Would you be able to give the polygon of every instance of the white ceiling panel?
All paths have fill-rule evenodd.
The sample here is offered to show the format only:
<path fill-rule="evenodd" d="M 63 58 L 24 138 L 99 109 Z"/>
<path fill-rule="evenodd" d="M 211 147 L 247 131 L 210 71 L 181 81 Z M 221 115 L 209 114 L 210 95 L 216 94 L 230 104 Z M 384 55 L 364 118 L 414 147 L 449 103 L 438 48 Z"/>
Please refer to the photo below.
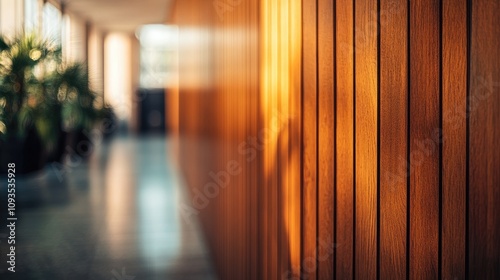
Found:
<path fill-rule="evenodd" d="M 117 31 L 134 32 L 139 25 L 148 24 L 166 23 L 171 0 L 63 0 L 67 10 L 80 16 L 107 31 Z"/>

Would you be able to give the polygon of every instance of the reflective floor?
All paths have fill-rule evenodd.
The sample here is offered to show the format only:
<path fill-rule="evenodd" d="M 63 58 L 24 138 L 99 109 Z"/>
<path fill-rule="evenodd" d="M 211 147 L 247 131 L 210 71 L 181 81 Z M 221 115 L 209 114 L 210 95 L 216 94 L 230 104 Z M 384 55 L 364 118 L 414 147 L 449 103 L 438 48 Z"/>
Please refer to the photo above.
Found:
<path fill-rule="evenodd" d="M 180 179 L 169 162 L 167 140 L 163 137 L 144 138 L 118 138 L 106 144 L 98 145 L 92 157 L 86 163 L 73 158 L 70 165 L 63 169 L 57 165 L 48 166 L 44 171 L 30 177 L 17 180 L 17 212 L 18 220 L 16 228 L 16 273 L 6 272 L 7 230 L 4 226 L 0 230 L 0 279 L 104 279 L 108 280 L 189 279 L 215 279 L 209 256 L 196 225 L 184 223 L 177 210 L 177 206 L 183 198 Z M 2 202 L 0 211 L 5 212 L 6 182 L 2 182 Z M 5 225 L 3 213 L 1 224 Z"/>

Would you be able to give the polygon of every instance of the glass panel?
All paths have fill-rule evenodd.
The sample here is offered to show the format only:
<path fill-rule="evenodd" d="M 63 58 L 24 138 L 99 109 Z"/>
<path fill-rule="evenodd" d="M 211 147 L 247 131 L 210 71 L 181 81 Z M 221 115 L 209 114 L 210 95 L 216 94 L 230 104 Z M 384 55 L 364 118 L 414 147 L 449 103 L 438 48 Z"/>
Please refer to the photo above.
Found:
<path fill-rule="evenodd" d="M 61 42 L 61 19 L 62 21 L 61 12 L 57 8 L 49 3 L 45 3 L 43 10 L 43 34 L 44 38 L 55 41 L 53 43 L 60 44 Z"/>
<path fill-rule="evenodd" d="M 138 36 L 140 40 L 141 47 L 140 54 L 141 67 L 140 72 L 140 86 L 144 88 L 164 88 L 174 69 L 175 71 L 174 64 L 176 63 L 178 30 L 176 26 L 160 25 L 146 25 L 140 29 Z"/>
<path fill-rule="evenodd" d="M 39 24 L 39 11 L 38 0 L 25 0 L 25 5 L 24 9 L 25 15 L 25 27 L 26 31 L 36 31 L 37 28 Z"/>

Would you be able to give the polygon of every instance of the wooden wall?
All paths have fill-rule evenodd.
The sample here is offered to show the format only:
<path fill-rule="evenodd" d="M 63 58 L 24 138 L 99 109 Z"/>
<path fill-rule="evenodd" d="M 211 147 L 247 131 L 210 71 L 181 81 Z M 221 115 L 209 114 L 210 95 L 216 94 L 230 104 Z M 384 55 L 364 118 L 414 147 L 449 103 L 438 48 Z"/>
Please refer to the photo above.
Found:
<path fill-rule="evenodd" d="M 192 204 L 180 206 L 181 217 L 188 220 L 200 218 L 220 279 L 500 279 L 500 111 L 500 0 L 420 0 L 274 0 L 270 1 L 218 0 L 214 1 L 184 0 L 175 3 L 174 22 L 180 26 L 179 87 L 172 107 L 178 106 L 178 158 L 188 184 Z"/>

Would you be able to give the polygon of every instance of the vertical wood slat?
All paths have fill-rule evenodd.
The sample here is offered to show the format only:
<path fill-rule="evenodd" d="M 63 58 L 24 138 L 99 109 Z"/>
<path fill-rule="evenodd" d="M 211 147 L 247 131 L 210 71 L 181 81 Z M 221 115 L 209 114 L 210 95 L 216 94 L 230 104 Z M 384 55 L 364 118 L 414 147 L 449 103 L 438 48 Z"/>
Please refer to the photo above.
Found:
<path fill-rule="evenodd" d="M 270 239 L 268 234 L 269 230 L 269 201 L 269 197 L 268 192 L 270 188 L 268 183 L 266 171 L 268 159 L 268 155 L 265 151 L 266 147 L 263 147 L 263 152 L 258 154 L 262 157 L 262 162 L 260 170 L 262 176 L 259 189 L 260 189 L 260 198 L 261 208 L 260 213 L 261 233 L 260 231 L 261 241 L 260 246 L 261 248 L 260 279 L 269 279 L 268 273 L 271 262 L 269 257 Z M 264 93 L 269 92 L 270 76 L 269 70 L 263 65 L 270 55 L 270 49 L 267 47 L 270 43 L 270 31 L 266 28 L 260 28 L 262 31 L 259 37 L 261 39 L 260 50 L 261 59 L 259 59 L 260 67 L 259 66 L 262 92 L 259 97 L 261 101 L 260 104 L 261 109 L 260 113 L 262 117 L 261 126 L 260 128 L 263 132 L 267 124 L 267 117 L 269 110 L 268 98 Z M 270 6 L 270 2 L 260 2 L 260 10 L 261 26 L 265 27 L 270 25 L 270 18 L 269 14 Z"/>
<path fill-rule="evenodd" d="M 467 9 L 466 0 L 458 1 L 443 0 L 442 5 L 442 95 L 442 126 L 443 131 L 442 158 L 443 163 L 442 170 L 442 252 L 441 263 L 443 279 L 465 279 L 465 247 L 466 185 L 466 113 L 467 79 Z"/>
<path fill-rule="evenodd" d="M 410 279 L 434 279 L 438 277 L 439 209 L 439 138 L 436 142 L 436 132 L 439 133 L 440 121 L 440 93 L 439 80 L 440 76 L 439 65 L 440 56 L 439 47 L 440 6 L 438 1 L 430 0 L 410 1 L 410 119 L 410 223 L 409 227 L 410 243 L 410 261 L 409 265 L 410 273 Z"/>
<path fill-rule="evenodd" d="M 316 279 L 317 271 L 317 258 L 316 254 L 317 234 L 317 158 L 317 111 L 318 107 L 317 100 L 317 5 L 316 1 L 303 1 L 303 52 L 302 56 L 303 60 L 303 113 L 302 111 L 303 123 L 302 133 L 303 139 L 303 167 L 302 171 L 303 185 L 303 196 L 302 243 L 303 277 L 310 279 Z"/>
<path fill-rule="evenodd" d="M 407 136 L 408 122 L 407 118 L 408 90 L 408 51 L 407 0 L 380 0 L 380 71 L 379 75 L 380 79 L 380 129 L 379 133 L 380 149 L 380 218 L 379 245 L 380 279 L 406 279 L 407 199 Z"/>
<path fill-rule="evenodd" d="M 301 54 L 302 50 L 302 34 L 301 30 L 302 6 L 302 0 L 290 0 L 290 6 L 289 28 L 290 36 L 290 67 L 291 71 L 290 76 L 291 81 L 290 98 L 290 118 L 289 122 L 290 132 L 290 186 L 291 190 L 290 195 L 291 200 L 290 203 L 291 210 L 289 212 L 289 226 L 288 230 L 290 245 L 290 263 L 291 269 L 289 275 L 292 277 L 299 277 L 303 262 L 301 256 L 301 179 L 302 162 L 301 153 L 301 124 L 302 117 L 301 113 L 302 103 L 301 104 L 302 92 L 302 58 Z"/>
<path fill-rule="evenodd" d="M 377 272 L 377 191 L 377 132 L 377 99 L 378 94 L 377 83 L 377 57 L 378 53 L 377 40 L 377 0 L 369 0 L 365 1 L 355 1 L 355 40 L 354 44 L 355 78 L 355 208 L 355 279 L 375 279 Z"/>
<path fill-rule="evenodd" d="M 333 237 L 334 229 L 334 153 L 335 155 L 334 137 L 335 121 L 334 112 L 334 50 L 334 5 L 333 0 L 318 0 L 318 62 L 318 118 L 318 202 L 318 236 L 317 249 L 318 271 L 318 279 L 333 279 L 333 255 L 334 241 Z"/>
<path fill-rule="evenodd" d="M 250 166 L 250 173 L 255 176 L 249 176 L 251 181 L 248 189 L 250 193 L 250 203 L 248 212 L 250 213 L 251 217 L 249 222 L 250 232 L 249 248 L 251 263 L 249 270 L 247 274 L 251 280 L 257 280 L 261 279 L 259 273 L 261 267 L 259 263 L 261 250 L 260 235 L 261 224 L 260 223 L 260 198 L 262 173 L 255 163 L 260 161 L 260 157 L 258 157 L 256 148 L 254 146 L 253 154 L 247 154 L 247 161 Z M 248 135 L 258 135 L 261 118 L 259 111 L 259 98 L 259 66 L 258 51 L 260 42 L 258 29 L 259 25 L 259 3 L 252 1 L 248 10 L 250 17 L 248 38 L 250 49 L 249 57 L 251 68 L 249 72 L 249 82 L 248 87 L 250 92 L 249 96 L 251 116 L 250 120 L 250 130 Z M 249 142 L 247 137 L 246 143 Z"/>
<path fill-rule="evenodd" d="M 279 160 L 279 147 L 278 143 L 279 137 L 278 133 L 272 130 L 273 116 L 275 112 L 279 112 L 279 94 L 268 94 L 270 101 L 270 109 L 268 118 L 266 123 L 268 128 L 271 132 L 272 136 L 266 144 L 268 148 L 267 152 L 269 153 L 268 157 L 269 169 L 266 173 L 269 183 L 269 206 L 270 212 L 268 213 L 270 220 L 269 228 L 270 244 L 270 262 L 274 265 L 270 266 L 269 275 L 269 279 L 274 279 L 279 277 L 278 267 L 279 269 L 279 248 L 278 213 L 280 204 L 279 197 L 279 185 L 280 175 L 278 172 L 280 163 Z M 279 24 L 278 26 L 279 18 L 278 1 L 271 1 L 270 9 L 269 13 L 270 17 L 270 44 L 271 52 L 270 56 L 271 64 L 271 74 L 270 93 L 276 93 L 280 92 L 280 82 L 278 68 L 279 44 Z"/>
<path fill-rule="evenodd" d="M 290 133 L 288 124 L 286 120 L 290 113 L 289 95 L 290 93 L 290 82 L 289 78 L 281 78 L 278 82 L 280 87 L 279 92 L 283 92 L 278 98 L 278 106 L 279 116 L 286 116 L 278 118 L 277 123 L 279 130 L 278 134 L 279 174 L 279 191 L 280 205 L 278 221 L 279 231 L 278 241 L 279 245 L 278 255 L 279 259 L 278 275 L 276 277 L 279 279 L 290 270 L 290 236 L 288 232 L 290 221 L 288 215 L 291 209 L 290 204 L 291 183 L 288 177 L 290 153 Z M 289 25 L 288 19 L 290 11 L 290 2 L 286 0 L 279 0 L 276 8 L 278 15 L 278 45 L 278 59 L 277 72 L 285 71 L 289 66 L 290 47 L 288 43 L 289 33 L 288 31 Z"/>
<path fill-rule="evenodd" d="M 336 3 L 335 29 L 336 27 L 336 69 L 336 103 L 337 107 L 336 126 L 338 133 L 336 135 L 337 148 L 336 153 L 336 175 L 336 190 L 335 213 L 336 217 L 335 238 L 335 242 L 338 246 L 335 252 L 335 274 L 337 279 L 352 279 L 353 275 L 353 255 L 354 251 L 353 244 L 354 234 L 353 216 L 354 198 L 353 194 L 354 172 L 354 153 L 353 132 L 354 109 L 353 98 L 354 94 L 353 90 L 354 86 L 353 75 L 354 68 L 353 61 L 353 32 L 354 34 L 353 0 L 338 0 Z"/>
<path fill-rule="evenodd" d="M 500 271 L 500 166 L 500 100 L 500 19 L 499 15 L 500 5 L 499 1 L 489 0 L 471 1 L 472 9 L 471 13 L 472 17 L 470 68 L 470 80 L 469 105 L 470 117 L 469 124 L 470 128 L 469 157 L 469 251 L 469 277 L 479 279 L 500 279 Z"/>

